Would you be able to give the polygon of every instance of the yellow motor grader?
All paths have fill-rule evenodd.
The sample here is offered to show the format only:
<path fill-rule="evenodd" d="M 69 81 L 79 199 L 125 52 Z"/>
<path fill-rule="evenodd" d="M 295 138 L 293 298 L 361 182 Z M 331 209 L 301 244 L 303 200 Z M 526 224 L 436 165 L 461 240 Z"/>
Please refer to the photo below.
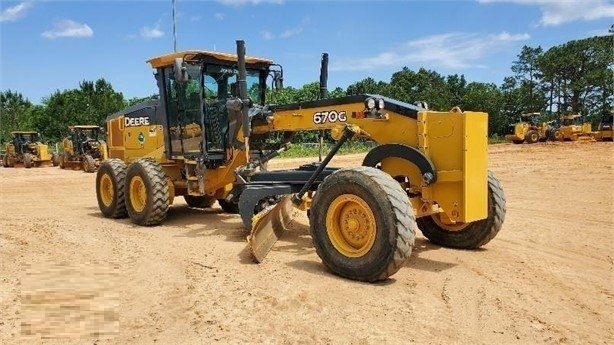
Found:
<path fill-rule="evenodd" d="M 592 127 L 590 122 L 583 122 L 583 116 L 579 114 L 568 114 L 560 117 L 558 129 L 561 133 L 561 136 L 559 140 L 567 141 L 588 140 L 594 140 L 596 133 L 592 131 Z"/>
<path fill-rule="evenodd" d="M 536 143 L 539 141 L 546 141 L 549 137 L 549 133 L 554 133 L 550 122 L 540 122 L 540 118 L 541 114 L 538 112 L 529 113 L 521 114 L 519 122 L 511 125 L 511 133 L 505 136 L 506 140 L 512 141 L 515 144 L 521 144 L 525 142 L 531 144 Z"/>
<path fill-rule="evenodd" d="M 54 160 L 53 155 L 48 153 L 48 146 L 40 142 L 40 136 L 38 132 L 30 131 L 15 131 L 10 133 L 11 135 L 11 139 L 6 146 L 5 152 L 2 158 L 4 167 L 9 167 L 22 166 L 26 168 L 37 167 L 51 165 Z"/>
<path fill-rule="evenodd" d="M 92 125 L 76 125 L 74 126 L 69 126 L 70 134 L 63 139 L 62 144 L 63 148 L 59 155 L 57 164 L 63 169 L 69 169 L 82 170 L 89 173 L 95 172 L 102 161 L 108 157 L 106 143 L 104 139 L 104 128 Z"/>
<path fill-rule="evenodd" d="M 283 69 L 268 59 L 245 56 L 244 41 L 237 41 L 237 54 L 193 50 L 172 53 L 150 59 L 159 88 L 159 98 L 130 107 L 107 117 L 109 158 L 101 164 L 96 177 L 97 200 L 103 215 L 112 218 L 128 217 L 138 225 L 156 225 L 164 220 L 175 197 L 182 196 L 191 207 L 209 207 L 217 200 L 224 211 L 239 213 L 246 228 L 251 230 L 246 241 L 256 261 L 262 261 L 297 212 L 307 211 L 313 245 L 326 267 L 340 276 L 363 281 L 383 280 L 396 273 L 410 255 L 418 228 L 432 242 L 444 246 L 469 249 L 481 247 L 493 239 L 502 227 L 506 209 L 503 189 L 488 167 L 487 144 L 487 113 L 453 110 L 442 112 L 429 110 L 378 95 L 357 95 L 326 99 L 327 59 L 322 58 L 321 81 L 322 96 L 319 100 L 283 105 L 265 105 L 269 76 L 272 88 L 281 89 L 283 81 Z M 265 169 L 266 162 L 287 148 L 293 133 L 309 130 L 328 130 L 337 142 L 321 162 L 303 165 L 294 169 L 270 171 Z M 345 142 L 359 136 L 379 143 L 365 157 L 359 167 L 329 168 L 328 163 Z"/>

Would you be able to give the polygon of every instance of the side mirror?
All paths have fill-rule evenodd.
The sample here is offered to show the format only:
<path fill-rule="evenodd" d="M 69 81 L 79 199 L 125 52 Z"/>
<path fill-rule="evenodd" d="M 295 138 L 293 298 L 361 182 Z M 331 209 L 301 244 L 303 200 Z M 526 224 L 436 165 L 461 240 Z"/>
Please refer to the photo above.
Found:
<path fill-rule="evenodd" d="M 274 83 L 276 91 L 279 91 L 283 89 L 283 73 L 279 71 L 275 71 L 274 74 Z"/>
<path fill-rule="evenodd" d="M 175 58 L 174 63 L 174 78 L 177 83 L 181 83 L 182 84 L 188 81 L 188 75 L 186 67 L 183 58 Z"/>

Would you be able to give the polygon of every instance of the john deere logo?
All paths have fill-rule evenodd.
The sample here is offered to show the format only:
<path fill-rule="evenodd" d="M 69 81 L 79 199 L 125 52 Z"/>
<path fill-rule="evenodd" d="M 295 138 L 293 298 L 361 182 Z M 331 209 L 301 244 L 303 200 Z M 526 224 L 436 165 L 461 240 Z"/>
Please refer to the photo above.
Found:
<path fill-rule="evenodd" d="M 138 142 L 142 145 L 143 144 L 145 140 L 145 136 L 144 135 L 142 132 L 140 132 L 137 137 Z"/>

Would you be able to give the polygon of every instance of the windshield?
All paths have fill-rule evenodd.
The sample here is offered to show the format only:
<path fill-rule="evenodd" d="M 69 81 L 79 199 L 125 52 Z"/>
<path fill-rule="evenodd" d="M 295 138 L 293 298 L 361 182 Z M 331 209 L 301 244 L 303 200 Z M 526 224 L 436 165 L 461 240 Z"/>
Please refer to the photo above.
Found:
<path fill-rule="evenodd" d="M 238 70 L 234 67 L 196 63 L 188 63 L 185 68 L 189 79 L 184 83 L 175 83 L 172 67 L 164 68 L 164 74 L 166 99 L 172 155 L 195 154 L 203 149 L 209 152 L 214 151 L 224 152 L 227 146 L 228 124 L 228 117 L 226 109 L 226 101 L 230 98 L 238 96 Z M 261 70 L 248 69 L 246 75 L 248 95 L 254 103 L 263 104 L 264 85 L 260 84 Z M 203 142 L 203 136 L 207 139 Z M 204 142 L 205 147 L 201 147 Z"/>
<path fill-rule="evenodd" d="M 38 134 L 36 133 L 16 133 L 15 136 L 15 138 L 21 141 L 36 142 L 40 139 L 38 139 Z"/>

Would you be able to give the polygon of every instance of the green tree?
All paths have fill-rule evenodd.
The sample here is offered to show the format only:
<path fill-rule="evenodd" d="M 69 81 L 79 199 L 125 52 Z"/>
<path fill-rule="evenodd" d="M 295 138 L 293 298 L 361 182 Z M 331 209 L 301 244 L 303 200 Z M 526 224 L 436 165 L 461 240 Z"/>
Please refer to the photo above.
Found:
<path fill-rule="evenodd" d="M 33 130 L 34 128 L 31 122 L 31 112 L 34 105 L 26 98 L 24 98 L 22 94 L 11 90 L 0 92 L 0 137 L 4 142 L 10 138 L 10 132 L 18 130 Z"/>

